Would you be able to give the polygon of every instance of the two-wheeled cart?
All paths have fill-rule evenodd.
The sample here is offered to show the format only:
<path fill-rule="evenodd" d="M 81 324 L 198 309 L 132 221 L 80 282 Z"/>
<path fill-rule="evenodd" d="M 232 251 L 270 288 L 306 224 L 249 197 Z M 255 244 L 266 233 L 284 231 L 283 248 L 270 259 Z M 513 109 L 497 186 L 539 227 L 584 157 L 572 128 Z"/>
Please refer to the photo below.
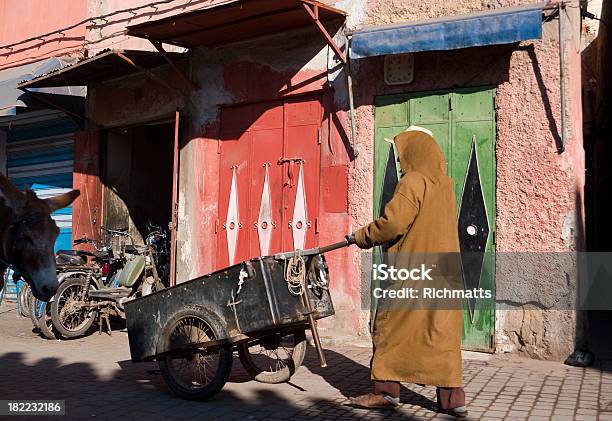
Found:
<path fill-rule="evenodd" d="M 125 308 L 132 362 L 140 362 L 157 360 L 166 383 L 176 394 L 185 399 L 206 399 L 222 389 L 231 371 L 234 350 L 237 349 L 241 362 L 252 377 L 260 382 L 277 383 L 288 381 L 302 363 L 306 349 L 306 330 L 310 328 L 322 367 L 326 365 L 316 327 L 316 320 L 333 315 L 334 311 L 328 290 L 329 272 L 323 253 L 347 246 L 351 242 L 345 241 L 328 246 L 255 258 L 135 300 L 126 304 Z"/>

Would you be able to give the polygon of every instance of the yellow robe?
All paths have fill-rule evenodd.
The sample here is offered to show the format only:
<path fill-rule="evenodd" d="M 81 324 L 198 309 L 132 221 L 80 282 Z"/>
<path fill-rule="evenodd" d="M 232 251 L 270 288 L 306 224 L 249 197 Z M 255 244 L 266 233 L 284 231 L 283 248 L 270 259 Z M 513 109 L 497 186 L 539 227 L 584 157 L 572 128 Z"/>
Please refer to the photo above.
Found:
<path fill-rule="evenodd" d="M 381 217 L 355 233 L 356 244 L 362 248 L 370 248 L 376 245 L 388 244 L 390 260 L 394 260 L 396 266 L 405 267 L 406 262 L 422 261 L 423 256 L 438 256 L 442 253 L 449 253 L 458 257 L 459 248 L 453 180 L 446 175 L 446 163 L 442 152 L 433 138 L 429 134 L 419 131 L 408 131 L 398 135 L 394 140 L 397 149 L 403 176 L 398 183 L 393 197 L 387 204 Z M 371 364 L 371 376 L 373 380 L 419 383 L 445 387 L 462 387 L 461 351 L 462 311 L 459 305 L 450 307 L 444 304 L 438 309 L 422 307 L 415 309 L 398 308 L 390 309 L 382 301 L 375 318 L 373 336 L 374 352 Z M 450 283 L 456 287 L 460 284 L 460 272 L 452 272 Z"/>

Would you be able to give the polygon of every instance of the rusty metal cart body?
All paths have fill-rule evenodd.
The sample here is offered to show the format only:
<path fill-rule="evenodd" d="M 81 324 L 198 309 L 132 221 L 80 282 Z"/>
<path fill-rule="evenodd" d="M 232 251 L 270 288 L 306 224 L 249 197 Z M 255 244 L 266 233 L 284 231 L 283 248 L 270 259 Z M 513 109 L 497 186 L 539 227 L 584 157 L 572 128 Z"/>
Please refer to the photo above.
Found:
<path fill-rule="evenodd" d="M 287 382 L 302 362 L 306 347 L 305 329 L 311 329 L 322 367 L 325 363 L 316 327 L 316 320 L 333 315 L 334 310 L 327 287 L 329 279 L 328 268 L 322 253 L 346 246 L 349 242 L 342 242 L 330 246 L 257 258 L 212 273 L 130 302 L 126 304 L 126 316 L 132 362 L 158 361 L 166 383 L 179 396 L 186 399 L 205 399 L 217 393 L 223 386 L 231 370 L 234 349 L 238 350 L 240 360 L 250 374 L 258 381 L 269 383 Z"/>

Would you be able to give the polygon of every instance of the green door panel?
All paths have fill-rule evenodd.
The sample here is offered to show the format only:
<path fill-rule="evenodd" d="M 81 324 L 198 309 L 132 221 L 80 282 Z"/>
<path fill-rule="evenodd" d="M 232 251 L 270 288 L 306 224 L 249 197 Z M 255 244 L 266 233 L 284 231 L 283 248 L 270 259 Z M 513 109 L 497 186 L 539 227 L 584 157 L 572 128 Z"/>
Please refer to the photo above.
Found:
<path fill-rule="evenodd" d="M 408 105 L 403 97 L 391 96 L 382 100 L 378 106 L 380 109 L 377 113 L 376 118 L 377 122 L 383 127 L 398 126 L 404 125 L 407 119 L 407 109 Z"/>
<path fill-rule="evenodd" d="M 452 93 L 453 98 L 452 103 L 454 121 L 494 121 L 494 90 L 465 89 L 456 91 Z"/>
<path fill-rule="evenodd" d="M 417 125 L 431 130 L 435 138 L 447 158 L 449 174 L 455 182 L 457 209 L 459 210 L 473 143 L 476 151 L 480 183 L 485 204 L 489 231 L 486 247 L 486 252 L 480 276 L 480 287 L 495 292 L 495 261 L 494 257 L 495 219 L 495 182 L 496 178 L 495 155 L 495 111 L 494 102 L 495 90 L 488 88 L 471 88 L 452 91 L 415 93 L 377 97 L 375 103 L 374 188 L 374 218 L 379 216 L 385 189 L 395 188 L 392 186 L 385 186 L 385 177 L 388 161 L 390 144 L 383 138 L 392 138 L 411 125 Z M 490 350 L 492 346 L 491 338 L 494 332 L 494 298 L 476 300 L 472 313 L 466 301 L 464 313 L 463 344 L 464 349 Z M 375 262 L 380 262 L 380 250 L 375 250 L 374 256 Z M 399 162 L 396 169 L 399 175 Z"/>

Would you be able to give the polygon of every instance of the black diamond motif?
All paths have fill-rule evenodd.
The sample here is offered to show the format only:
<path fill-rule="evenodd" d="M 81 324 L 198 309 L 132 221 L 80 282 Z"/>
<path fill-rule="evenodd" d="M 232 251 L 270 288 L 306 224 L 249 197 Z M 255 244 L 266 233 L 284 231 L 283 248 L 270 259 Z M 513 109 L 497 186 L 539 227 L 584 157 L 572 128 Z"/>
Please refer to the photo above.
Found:
<path fill-rule="evenodd" d="M 392 198 L 398 182 L 396 158 L 395 151 L 393 145 L 390 145 L 385 169 L 379 212 L 379 216 L 383 214 L 385 206 Z M 384 245 L 381 247 L 384 254 L 387 250 L 389 245 Z"/>
<path fill-rule="evenodd" d="M 486 208 L 480 178 L 476 150 L 476 140 L 474 135 L 472 139 L 471 151 L 459 213 L 458 226 L 464 287 L 467 291 L 479 287 L 481 275 L 489 232 L 489 227 Z M 472 321 L 477 298 L 468 298 L 468 305 Z"/>

